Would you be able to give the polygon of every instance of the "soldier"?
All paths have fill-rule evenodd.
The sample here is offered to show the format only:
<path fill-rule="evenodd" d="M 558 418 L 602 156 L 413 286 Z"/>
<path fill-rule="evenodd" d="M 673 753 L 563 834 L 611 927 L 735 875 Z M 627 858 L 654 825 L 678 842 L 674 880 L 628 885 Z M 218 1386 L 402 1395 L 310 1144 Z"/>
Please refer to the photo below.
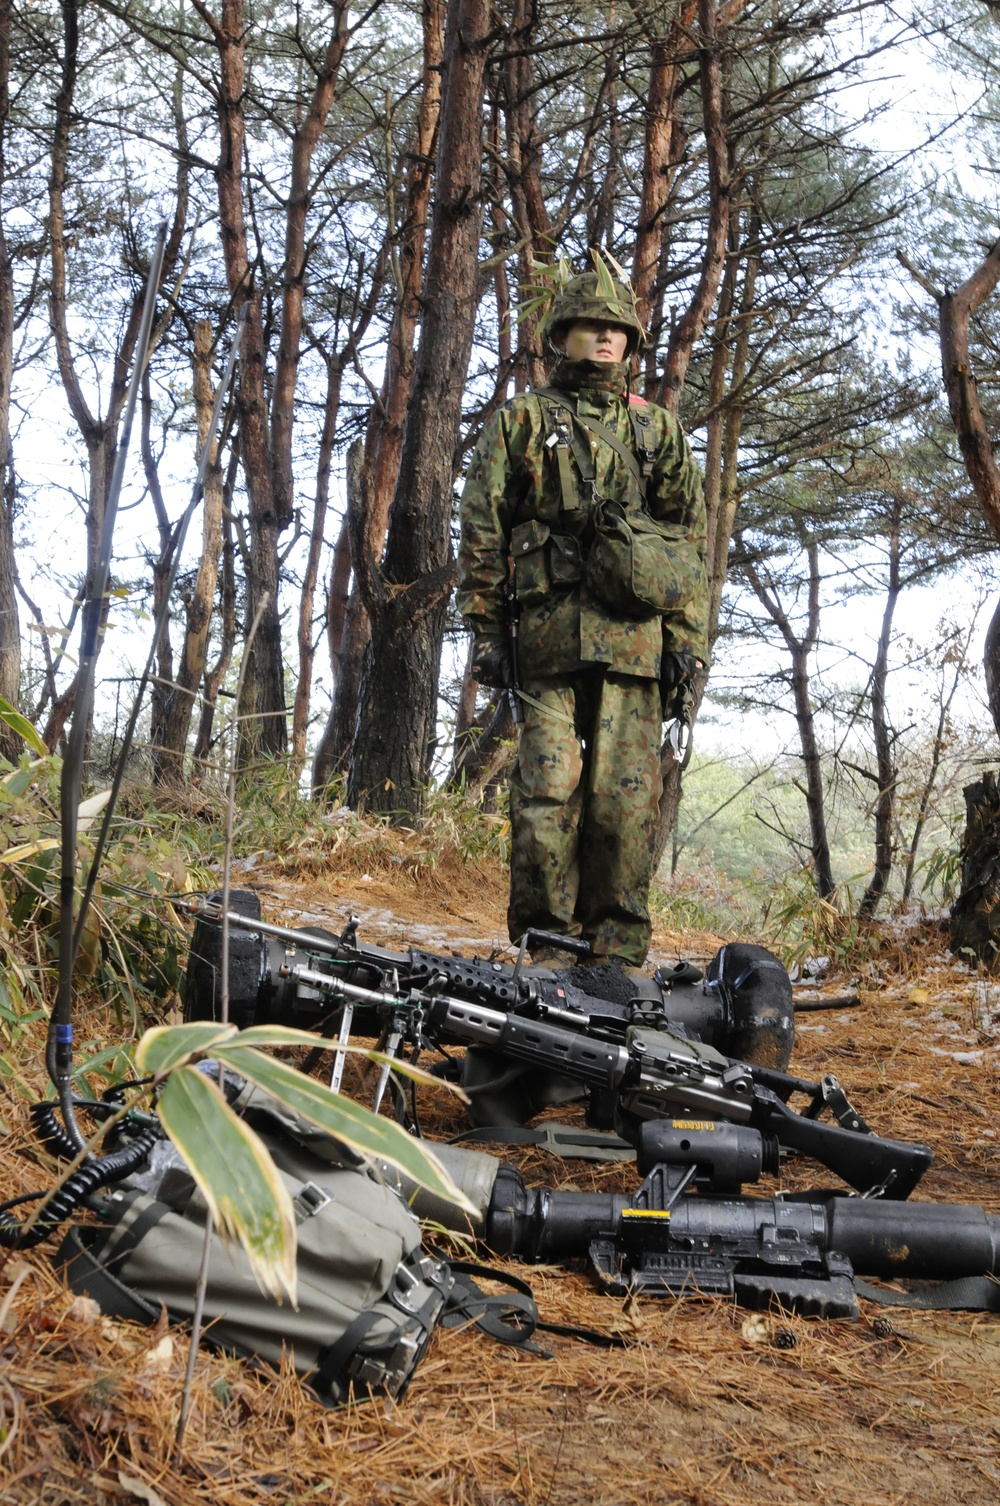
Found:
<path fill-rule="evenodd" d="M 486 426 L 470 466 L 461 502 L 459 608 L 474 635 L 473 674 L 482 684 L 509 689 L 515 682 L 509 623 L 518 622 L 518 695 L 525 711 L 509 787 L 512 840 L 509 935 L 516 943 L 529 927 L 587 940 L 593 961 L 614 960 L 634 971 L 645 962 L 650 938 L 648 894 L 659 799 L 661 720 L 679 714 L 695 670 L 707 659 L 706 521 L 699 473 L 679 423 L 665 410 L 628 393 L 630 358 L 645 340 L 632 292 L 592 254 L 596 271 L 571 278 L 554 296 L 543 330 L 556 357 L 548 386 L 509 400 Z M 546 949 L 532 953 L 535 964 L 569 960 Z"/>

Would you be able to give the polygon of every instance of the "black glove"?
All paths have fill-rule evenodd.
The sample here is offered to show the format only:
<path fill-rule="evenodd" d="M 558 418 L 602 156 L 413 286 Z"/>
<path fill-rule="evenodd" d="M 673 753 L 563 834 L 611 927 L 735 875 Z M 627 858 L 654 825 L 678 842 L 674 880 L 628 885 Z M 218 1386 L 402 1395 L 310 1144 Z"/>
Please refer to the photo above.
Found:
<path fill-rule="evenodd" d="M 471 668 L 472 677 L 481 684 L 499 689 L 510 689 L 514 686 L 513 663 L 510 645 L 506 639 L 478 635 L 474 638 Z"/>
<path fill-rule="evenodd" d="M 660 687 L 662 718 L 666 721 L 685 718 L 693 698 L 693 684 L 696 671 L 704 666 L 691 652 L 673 652 L 665 650 L 661 656 Z"/>

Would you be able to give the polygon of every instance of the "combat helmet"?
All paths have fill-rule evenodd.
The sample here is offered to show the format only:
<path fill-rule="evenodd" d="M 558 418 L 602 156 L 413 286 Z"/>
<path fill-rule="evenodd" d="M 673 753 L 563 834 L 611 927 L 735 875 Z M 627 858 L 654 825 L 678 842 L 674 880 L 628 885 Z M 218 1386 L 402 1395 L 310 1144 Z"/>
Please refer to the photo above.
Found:
<path fill-rule="evenodd" d="M 612 324 L 625 330 L 628 337 L 627 356 L 631 355 L 645 343 L 645 332 L 638 315 L 634 293 L 626 279 L 613 277 L 600 255 L 591 251 L 596 269 L 573 276 L 554 292 L 541 331 L 543 338 L 551 343 L 551 333 L 576 321 L 587 320 Z"/>

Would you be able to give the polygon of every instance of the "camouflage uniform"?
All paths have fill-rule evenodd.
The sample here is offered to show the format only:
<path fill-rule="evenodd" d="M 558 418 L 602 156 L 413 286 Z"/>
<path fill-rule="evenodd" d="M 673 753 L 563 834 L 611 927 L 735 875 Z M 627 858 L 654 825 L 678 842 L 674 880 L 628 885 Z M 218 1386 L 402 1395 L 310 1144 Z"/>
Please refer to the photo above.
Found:
<path fill-rule="evenodd" d="M 614 498 L 632 509 L 642 509 L 640 486 L 624 457 L 543 392 L 518 395 L 488 423 L 473 457 L 461 502 L 462 533 L 458 608 L 481 638 L 503 638 L 505 588 L 511 574 L 516 588 L 524 719 L 510 785 L 512 844 L 509 931 L 516 941 L 529 926 L 587 939 L 594 953 L 638 965 L 644 961 L 651 936 L 647 903 L 660 783 L 661 716 L 658 681 L 662 651 L 687 651 L 707 661 L 705 553 L 706 525 L 699 473 L 679 424 L 666 410 L 625 396 L 626 365 L 562 359 L 550 380 L 580 416 L 597 419 L 635 454 L 635 413 L 641 415 L 647 512 L 660 523 L 676 577 L 675 603 L 668 613 L 641 619 L 616 613 L 596 598 L 580 575 L 593 535 L 593 511 L 598 499 Z"/>

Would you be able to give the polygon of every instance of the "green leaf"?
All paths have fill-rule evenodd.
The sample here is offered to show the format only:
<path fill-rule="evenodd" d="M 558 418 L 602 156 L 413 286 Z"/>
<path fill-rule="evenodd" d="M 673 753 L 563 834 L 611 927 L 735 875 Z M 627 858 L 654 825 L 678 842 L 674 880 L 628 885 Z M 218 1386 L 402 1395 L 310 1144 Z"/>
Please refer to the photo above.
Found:
<path fill-rule="evenodd" d="M 425 1145 L 409 1135 L 394 1121 L 379 1116 L 284 1063 L 242 1044 L 249 1031 L 214 1052 L 219 1059 L 272 1095 L 276 1099 L 369 1159 L 388 1161 L 413 1180 L 473 1214 L 476 1210 Z"/>
<path fill-rule="evenodd" d="M 194 1067 L 174 1067 L 158 1099 L 158 1111 L 161 1124 L 183 1158 L 203 1194 L 221 1233 L 239 1239 L 260 1286 L 279 1300 L 285 1291 L 294 1305 L 296 1299 L 295 1220 L 290 1195 L 261 1140 L 230 1110 L 216 1084 Z"/>
<path fill-rule="evenodd" d="M 627 286 L 631 286 L 630 280 L 622 265 L 617 260 L 607 249 L 603 254 L 605 259 L 609 264 L 621 283 Z"/>
<path fill-rule="evenodd" d="M 601 297 L 612 302 L 617 302 L 618 297 L 612 277 L 599 251 L 593 247 L 590 254 L 598 279 L 599 292 Z"/>
<path fill-rule="evenodd" d="M 49 751 L 36 730 L 30 722 L 8 701 L 0 695 L 0 719 L 15 732 L 37 753 L 42 757 L 46 757 Z"/>
<path fill-rule="evenodd" d="M 257 1048 L 279 1046 L 294 1046 L 315 1049 L 318 1040 L 315 1034 L 290 1027 L 275 1025 L 249 1027 L 240 1032 L 236 1046 Z M 348 1045 L 334 1048 L 333 1042 L 325 1042 L 329 1049 L 339 1049 L 362 1055 L 379 1064 L 389 1064 L 394 1071 L 426 1085 L 441 1087 L 441 1079 L 411 1063 L 372 1048 Z M 462 1101 L 468 1102 L 467 1096 L 459 1089 L 452 1085 L 452 1089 Z"/>
<path fill-rule="evenodd" d="M 19 798 L 26 793 L 42 766 L 41 761 L 37 761 L 25 768 L 17 768 L 3 778 L 2 783 L 12 797 Z"/>
<path fill-rule="evenodd" d="M 182 1025 L 154 1027 L 146 1031 L 136 1050 L 136 1062 L 141 1073 L 162 1076 L 176 1066 L 199 1054 L 208 1054 L 216 1043 L 227 1040 L 238 1033 L 235 1025 L 209 1021 L 199 1021 Z"/>

